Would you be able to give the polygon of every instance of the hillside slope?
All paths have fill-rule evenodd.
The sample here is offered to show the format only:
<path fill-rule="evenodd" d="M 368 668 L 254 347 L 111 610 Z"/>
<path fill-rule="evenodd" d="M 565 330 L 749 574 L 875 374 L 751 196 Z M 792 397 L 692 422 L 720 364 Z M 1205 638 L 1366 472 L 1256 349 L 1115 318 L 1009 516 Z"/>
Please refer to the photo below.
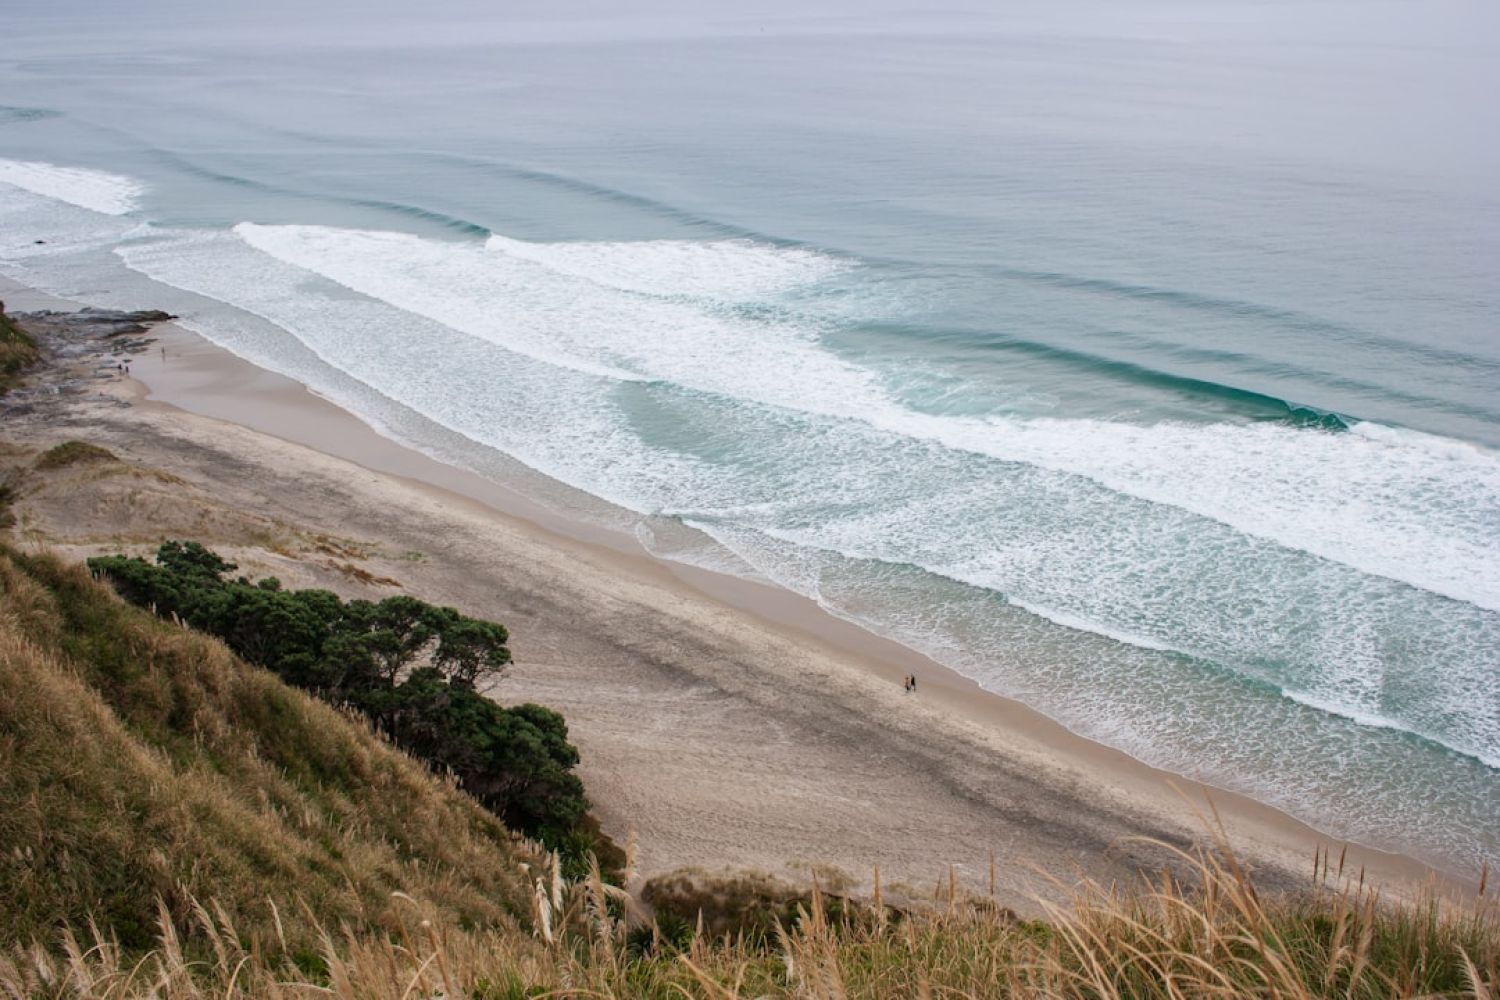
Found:
<path fill-rule="evenodd" d="M 511 925 L 528 907 L 519 864 L 526 859 L 503 826 L 477 804 L 374 736 L 364 725 L 234 658 L 217 642 L 129 607 L 78 567 L 0 547 L 0 776 L 0 894 L 8 919 L 0 923 L 0 942 L 49 941 L 63 922 L 81 927 L 92 916 L 130 947 L 150 946 L 157 929 L 157 897 L 185 924 L 196 900 L 221 902 L 240 928 L 270 940 L 275 899 L 286 939 L 308 943 L 313 931 L 286 909 L 297 900 L 325 926 L 391 927 L 398 891 L 423 902 L 425 916 L 462 927 Z"/>

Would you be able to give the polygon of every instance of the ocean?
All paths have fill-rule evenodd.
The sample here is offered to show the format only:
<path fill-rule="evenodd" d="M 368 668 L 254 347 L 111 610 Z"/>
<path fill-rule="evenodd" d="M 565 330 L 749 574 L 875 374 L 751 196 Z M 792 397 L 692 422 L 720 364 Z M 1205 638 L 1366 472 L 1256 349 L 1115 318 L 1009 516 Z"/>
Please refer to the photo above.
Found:
<path fill-rule="evenodd" d="M 1147 763 L 1275 804 L 1330 834 L 1409 853 L 1465 874 L 1500 856 L 1500 158 L 1500 9 L 1483 2 L 999 2 L 924 14 L 898 4 L 771 3 L 742 10 L 663 1 L 621 9 L 570 2 L 525 15 L 477 3 L 191 5 L 152 0 L 123 11 L 91 0 L 11 0 L 0 45 L 0 274 L 95 305 L 170 309 L 214 343 L 298 380 L 428 454 L 510 483 L 562 513 L 630 532 L 654 555 L 777 583 Z"/>

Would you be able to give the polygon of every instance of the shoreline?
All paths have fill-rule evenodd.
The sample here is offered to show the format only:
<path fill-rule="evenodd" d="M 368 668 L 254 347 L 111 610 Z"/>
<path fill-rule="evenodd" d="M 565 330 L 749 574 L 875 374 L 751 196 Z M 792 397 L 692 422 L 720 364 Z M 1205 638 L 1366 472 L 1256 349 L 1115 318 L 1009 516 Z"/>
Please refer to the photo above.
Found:
<path fill-rule="evenodd" d="M 781 648 L 804 650 L 816 665 L 802 669 L 838 688 L 847 717 L 850 704 L 877 713 L 898 708 L 922 739 L 963 741 L 1016 769 L 1027 768 L 1054 793 L 1115 817 L 1122 836 L 1200 834 L 1174 784 L 1202 804 L 1205 787 L 1083 737 L 1019 702 L 986 691 L 973 681 L 896 643 L 828 613 L 812 601 L 781 588 L 653 557 L 633 537 L 569 519 L 503 486 L 435 460 L 376 432 L 360 419 L 291 379 L 260 368 L 182 328 L 167 325 L 151 331 L 165 352 L 149 351 L 132 361 L 132 380 L 115 383 L 142 413 L 234 427 L 354 465 L 481 523 L 488 520 L 558 555 L 652 592 L 652 600 L 682 603 L 736 632 L 762 633 Z M 1309 856 L 1319 844 L 1336 852 L 1345 842 L 1324 835 L 1275 807 L 1224 789 L 1205 789 L 1237 850 L 1307 878 Z M 1351 868 L 1364 867 L 1375 881 L 1409 889 L 1434 877 L 1460 890 L 1473 881 L 1407 856 L 1348 843 Z M 499 694 L 508 696 L 515 685 L 545 702 L 552 676 L 530 676 L 526 635 L 513 626 L 520 684 L 509 678 Z M 13 309 L 43 308 L 60 301 L 4 282 L 4 297 Z M 601 792 L 585 767 L 585 780 L 607 820 L 625 821 L 632 803 L 608 801 L 615 791 Z M 1103 843 L 1109 865 L 1077 865 L 1090 874 L 1129 862 L 1117 839 Z M 922 682 L 918 699 L 907 698 L 895 688 L 906 672 L 916 672 Z M 588 711 L 558 706 L 585 735 L 591 724 Z M 880 725 L 875 714 L 841 720 L 857 737 L 859 726 Z M 984 795 L 985 776 L 979 773 L 957 796 Z M 985 845 L 975 841 L 971 856 L 946 863 L 981 862 Z M 943 818 L 915 813 L 908 818 L 914 828 Z M 827 860 L 843 861 L 847 849 L 831 842 Z M 705 816 L 679 815 L 671 823 L 701 825 Z M 1020 820 L 1012 817 L 1011 844 L 1023 839 Z"/>

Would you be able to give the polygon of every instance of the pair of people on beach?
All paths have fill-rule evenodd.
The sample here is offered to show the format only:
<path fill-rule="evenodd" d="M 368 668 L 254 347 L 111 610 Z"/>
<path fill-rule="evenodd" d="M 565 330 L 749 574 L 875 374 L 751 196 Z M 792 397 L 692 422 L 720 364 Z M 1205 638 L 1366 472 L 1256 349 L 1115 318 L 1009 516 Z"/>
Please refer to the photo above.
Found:
<path fill-rule="evenodd" d="M 908 674 L 903 679 L 903 686 L 905 691 L 909 693 L 915 693 L 917 686 L 917 680 L 914 674 Z"/>

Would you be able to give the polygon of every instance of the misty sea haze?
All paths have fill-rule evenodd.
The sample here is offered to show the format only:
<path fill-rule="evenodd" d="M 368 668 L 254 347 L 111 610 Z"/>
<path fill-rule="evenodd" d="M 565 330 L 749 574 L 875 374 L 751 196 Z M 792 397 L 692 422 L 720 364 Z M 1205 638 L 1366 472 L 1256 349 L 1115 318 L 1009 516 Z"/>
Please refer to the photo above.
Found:
<path fill-rule="evenodd" d="M 1141 760 L 1278 805 L 1325 831 L 1467 872 L 1500 853 L 1500 113 L 1500 4 L 1476 2 L 998 2 L 928 12 L 889 3 L 552 5 L 527 12 L 484 3 L 107 4 L 93 0 L 8 0 L 0 23 L 0 274 L 94 305 L 167 308 L 216 344 L 307 384 L 405 443 L 520 488 L 559 511 L 631 532 L 656 555 L 775 582 Z"/>

